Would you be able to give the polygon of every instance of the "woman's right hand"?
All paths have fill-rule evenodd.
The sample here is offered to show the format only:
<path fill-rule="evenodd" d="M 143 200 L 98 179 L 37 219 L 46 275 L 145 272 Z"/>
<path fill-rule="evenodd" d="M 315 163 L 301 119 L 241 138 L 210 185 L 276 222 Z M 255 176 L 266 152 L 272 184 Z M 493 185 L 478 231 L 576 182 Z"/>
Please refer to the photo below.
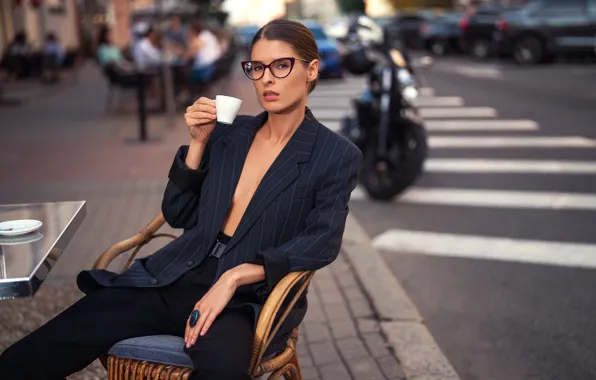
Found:
<path fill-rule="evenodd" d="M 185 115 L 186 124 L 193 139 L 199 142 L 206 142 L 216 126 L 216 108 L 215 101 L 205 97 L 200 97 L 194 104 L 187 108 Z"/>

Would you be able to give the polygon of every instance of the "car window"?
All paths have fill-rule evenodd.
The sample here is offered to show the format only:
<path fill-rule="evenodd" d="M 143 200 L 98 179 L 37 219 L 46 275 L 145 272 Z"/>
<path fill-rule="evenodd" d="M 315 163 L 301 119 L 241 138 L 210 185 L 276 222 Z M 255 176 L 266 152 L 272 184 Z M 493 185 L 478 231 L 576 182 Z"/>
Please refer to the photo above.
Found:
<path fill-rule="evenodd" d="M 327 39 L 327 37 L 322 28 L 318 28 L 314 27 L 316 28 L 310 28 L 310 30 L 316 40 L 322 40 Z"/>
<path fill-rule="evenodd" d="M 542 6 L 540 7 L 542 11 L 553 12 L 578 11 L 584 11 L 586 7 L 586 0 L 542 0 Z"/>
<path fill-rule="evenodd" d="M 589 0 L 588 3 L 588 11 L 591 15 L 596 16 L 596 0 Z"/>

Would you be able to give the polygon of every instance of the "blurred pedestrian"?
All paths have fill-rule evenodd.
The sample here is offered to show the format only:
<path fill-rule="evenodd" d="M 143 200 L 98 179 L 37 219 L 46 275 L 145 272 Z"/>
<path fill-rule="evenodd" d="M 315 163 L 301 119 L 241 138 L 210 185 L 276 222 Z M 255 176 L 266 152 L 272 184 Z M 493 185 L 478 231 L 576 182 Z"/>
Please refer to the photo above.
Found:
<path fill-rule="evenodd" d="M 154 26 L 150 26 L 144 36 L 134 47 L 133 56 L 136 64 L 142 67 L 152 67 L 159 66 L 163 60 L 163 53 L 161 47 L 161 34 Z"/>
<path fill-rule="evenodd" d="M 191 74 L 191 80 L 196 83 L 205 83 L 211 80 L 214 72 L 216 63 L 223 54 L 223 49 L 216 35 L 208 29 L 204 27 L 199 23 L 193 23 L 190 28 L 189 35 L 189 51 L 193 59 L 193 66 Z"/>
<path fill-rule="evenodd" d="M 49 83 L 55 83 L 59 78 L 58 74 L 60 69 L 61 68 L 66 56 L 66 50 L 53 32 L 49 32 L 46 36 L 46 40 L 42 49 L 42 81 Z"/>
<path fill-rule="evenodd" d="M 167 42 L 173 46 L 173 48 L 178 50 L 182 52 L 186 50 L 187 44 L 186 33 L 187 33 L 186 29 L 183 25 L 181 20 L 179 16 L 174 16 L 170 18 L 168 29 L 166 29 L 165 38 Z"/>
<path fill-rule="evenodd" d="M 108 65 L 112 65 L 123 71 L 129 72 L 134 69 L 134 64 L 131 62 L 125 59 L 119 47 L 112 42 L 112 30 L 107 24 L 101 27 L 98 35 L 97 48 L 97 58 L 100 65 L 105 68 Z"/>

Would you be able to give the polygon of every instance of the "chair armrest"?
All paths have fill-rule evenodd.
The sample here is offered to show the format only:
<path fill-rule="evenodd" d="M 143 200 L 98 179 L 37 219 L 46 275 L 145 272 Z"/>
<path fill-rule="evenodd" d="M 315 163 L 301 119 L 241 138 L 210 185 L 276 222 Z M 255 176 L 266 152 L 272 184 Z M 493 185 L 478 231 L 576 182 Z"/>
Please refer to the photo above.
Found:
<path fill-rule="evenodd" d="M 164 225 L 165 221 L 164 214 L 160 212 L 151 222 L 140 231 L 133 236 L 114 245 L 109 248 L 98 257 L 93 266 L 92 269 L 106 269 L 111 262 L 119 255 L 128 251 L 133 248 L 138 247 L 129 258 L 124 268 L 125 269 L 130 265 L 140 248 L 154 238 L 163 236 L 167 237 L 176 238 L 176 235 L 166 234 L 156 234 L 160 227 Z"/>
<path fill-rule="evenodd" d="M 277 284 L 267 299 L 259 317 L 256 328 L 253 346 L 253 351 L 250 368 L 253 374 L 260 362 L 268 346 L 291 310 L 299 298 L 308 286 L 316 271 L 300 271 L 289 273 Z M 276 316 L 280 310 L 289 293 L 296 285 L 300 285 L 300 287 L 286 308 L 275 326 L 273 326 Z"/>

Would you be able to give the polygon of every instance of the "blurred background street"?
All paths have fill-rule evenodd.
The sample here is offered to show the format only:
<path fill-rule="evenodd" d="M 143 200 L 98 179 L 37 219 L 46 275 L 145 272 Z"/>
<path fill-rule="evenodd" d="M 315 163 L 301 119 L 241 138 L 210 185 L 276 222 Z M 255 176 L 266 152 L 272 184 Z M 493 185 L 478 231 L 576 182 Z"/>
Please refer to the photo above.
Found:
<path fill-rule="evenodd" d="M 413 100 L 427 133 L 429 148 L 422 173 L 414 184 L 389 201 L 373 200 L 362 185 L 352 193 L 351 210 L 413 302 L 441 351 L 462 380 L 596 379 L 596 130 L 596 0 L 460 1 L 339 0 L 158 2 L 148 1 L 0 1 L 0 47 L 3 53 L 0 80 L 0 204 L 87 200 L 87 218 L 37 295 L 25 299 L 0 301 L 0 348 L 4 348 L 82 296 L 73 284 L 77 272 L 90 267 L 105 248 L 135 233 L 158 213 L 168 170 L 177 147 L 189 141 L 182 114 L 187 105 L 199 96 L 230 95 L 244 100 L 240 113 L 253 115 L 262 111 L 239 62 L 247 57 L 248 45 L 257 29 L 271 19 L 285 17 L 303 21 L 316 36 L 325 70 L 308 103 L 319 122 L 342 134 L 342 119 L 354 113 L 351 101 L 368 89 L 366 75 L 354 76 L 344 66 L 349 15 L 366 13 L 383 27 L 386 39 L 401 42 L 413 61 L 432 56 L 432 64 L 414 68 L 419 95 Z M 371 304 L 369 291 L 358 282 L 348 259 L 344 256 L 317 280 L 300 350 L 305 379 L 404 379 L 400 358 L 379 331 L 381 321 Z M 213 36 L 218 43 L 214 61 L 198 65 L 207 55 L 191 50 L 189 41 Z M 73 378 L 105 378 L 98 362 Z M 339 343 L 343 338 L 362 350 L 356 356 Z M 336 294 L 338 307 L 329 307 L 330 293 Z M 350 328 L 336 329 L 343 317 Z M 145 249 L 149 253 L 161 243 L 155 242 Z"/>

